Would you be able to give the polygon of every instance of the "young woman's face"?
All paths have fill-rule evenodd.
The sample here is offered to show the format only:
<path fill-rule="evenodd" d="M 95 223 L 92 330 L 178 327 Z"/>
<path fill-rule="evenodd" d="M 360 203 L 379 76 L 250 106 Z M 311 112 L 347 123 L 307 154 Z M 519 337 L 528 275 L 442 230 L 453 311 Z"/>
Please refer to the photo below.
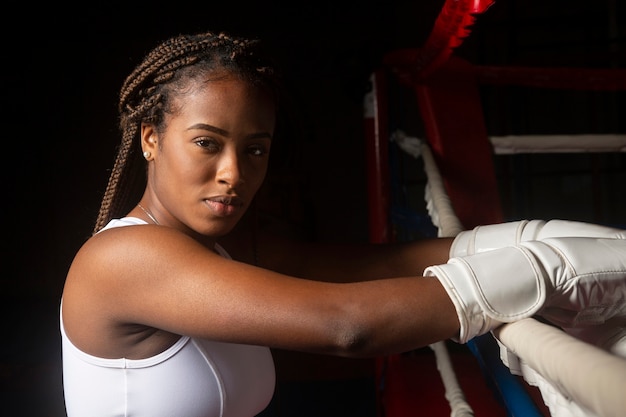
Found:
<path fill-rule="evenodd" d="M 144 130 L 142 134 L 143 141 L 159 142 L 152 152 L 154 156 L 148 172 L 148 192 L 152 193 L 152 205 L 165 224 L 211 237 L 219 237 L 229 232 L 241 218 L 263 181 L 267 170 L 270 148 L 275 126 L 275 106 L 271 96 L 265 91 L 235 77 L 204 82 L 192 92 L 184 95 L 175 103 L 177 111 L 166 118 L 166 130 L 160 137 L 154 132 Z"/>

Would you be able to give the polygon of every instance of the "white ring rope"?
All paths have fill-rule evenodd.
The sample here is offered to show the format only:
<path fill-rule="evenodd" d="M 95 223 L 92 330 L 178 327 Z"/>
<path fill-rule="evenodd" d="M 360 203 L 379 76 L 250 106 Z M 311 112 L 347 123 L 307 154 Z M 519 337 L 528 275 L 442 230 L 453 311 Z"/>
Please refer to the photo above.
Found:
<path fill-rule="evenodd" d="M 440 237 L 450 237 L 454 236 L 463 230 L 462 226 L 451 207 L 449 198 L 444 190 L 442 180 L 428 146 L 418 139 L 407 137 L 403 132 L 399 131 L 391 135 L 391 140 L 395 141 L 402 149 L 416 158 L 422 156 L 428 179 L 425 192 L 428 212 L 434 225 L 438 227 Z M 445 396 L 451 408 L 451 417 L 474 417 L 474 412 L 466 400 L 463 391 L 458 382 L 445 342 L 441 341 L 430 345 L 434 353 L 437 367 L 440 374 L 445 391 Z"/>
<path fill-rule="evenodd" d="M 626 360 L 619 351 L 607 351 L 573 336 L 562 330 L 530 318 L 506 324 L 493 331 L 501 349 L 501 358 L 513 374 L 521 375 L 530 384 L 538 387 L 553 417 L 622 417 L 626 411 Z M 419 139 L 406 137 L 401 131 L 391 137 L 404 150 L 416 157 L 422 154 L 427 180 L 425 195 L 428 212 L 441 237 L 455 237 L 463 228 L 455 213 L 428 145 Z M 446 397 L 450 403 L 453 417 L 473 414 L 457 382 L 443 341 L 431 346 L 436 354 L 438 366 L 446 389 Z M 623 335 L 626 324 L 622 321 L 617 324 L 615 333 Z"/>
<path fill-rule="evenodd" d="M 428 346 L 434 351 L 437 366 L 445 389 L 445 396 L 451 408 L 451 417 L 469 417 L 474 416 L 473 410 L 466 400 L 463 391 L 458 382 L 445 342 L 437 342 Z"/>
<path fill-rule="evenodd" d="M 492 143 L 494 154 L 501 155 L 523 153 L 575 153 L 626 152 L 626 135 L 622 134 L 580 134 L 576 135 L 522 135 L 490 136 L 488 140 Z"/>
<path fill-rule="evenodd" d="M 451 202 L 445 190 L 443 181 L 440 175 L 435 161 L 428 145 L 424 143 L 422 145 L 422 156 L 424 164 L 424 169 L 428 179 L 425 190 L 425 196 L 427 203 L 427 209 L 434 225 L 438 227 L 438 233 L 439 237 L 454 237 L 464 229 L 452 207 Z"/>
<path fill-rule="evenodd" d="M 438 227 L 438 236 L 443 237 L 454 237 L 464 229 L 452 208 L 450 200 L 443 186 L 443 182 L 437 168 L 436 164 L 428 146 L 423 142 L 420 149 L 428 179 L 425 190 L 427 203 L 427 209 L 434 225 Z M 466 400 L 462 390 L 458 383 L 446 346 L 444 342 L 439 342 L 429 346 L 435 353 L 436 361 L 445 389 L 445 396 L 451 406 L 451 417 L 474 416 L 474 412 Z"/>
<path fill-rule="evenodd" d="M 523 376 L 530 384 L 538 386 L 553 415 L 622 417 L 626 411 L 626 360 L 574 337 L 557 328 L 541 323 L 534 319 L 529 318 L 505 325 L 493 331 L 499 342 L 509 352 L 502 352 L 514 361 L 519 357 L 519 363 L 509 363 L 512 372 Z"/>

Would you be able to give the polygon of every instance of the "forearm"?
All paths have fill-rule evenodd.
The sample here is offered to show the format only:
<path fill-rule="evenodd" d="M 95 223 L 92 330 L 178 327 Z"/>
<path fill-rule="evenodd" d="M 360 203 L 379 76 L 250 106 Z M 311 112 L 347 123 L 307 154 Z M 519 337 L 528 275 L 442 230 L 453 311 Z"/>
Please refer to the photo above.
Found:
<path fill-rule="evenodd" d="M 393 349 L 383 346 L 381 352 L 388 351 L 402 352 L 424 346 L 439 341 L 449 339 L 458 335 L 460 325 L 455 308 L 447 293 L 439 281 L 430 277 L 411 277 L 416 290 L 413 302 L 406 300 L 410 307 L 399 307 L 397 312 L 399 316 L 397 322 L 397 329 L 390 325 L 388 330 L 390 339 L 395 345 Z M 395 308 L 393 300 L 389 302 L 384 308 Z M 407 293 L 406 297 L 410 297 L 411 293 Z M 399 293 L 397 297 L 405 297 Z"/>
<path fill-rule="evenodd" d="M 454 306 L 445 290 L 437 279 L 425 277 L 405 277 L 350 284 L 354 297 L 355 303 L 348 302 L 344 311 L 338 316 L 347 319 L 348 328 L 358 330 L 353 334 L 347 334 L 350 342 L 342 352 L 332 352 L 342 356 L 363 357 L 404 352 L 456 336 L 459 330 L 459 322 Z"/>
<path fill-rule="evenodd" d="M 424 269 L 428 266 L 447 262 L 452 239 L 428 239 L 407 243 L 377 244 L 327 244 L 283 242 L 276 241 L 262 246 L 259 251 L 260 266 L 294 276 L 333 282 L 351 282 L 393 277 L 421 275 Z"/>

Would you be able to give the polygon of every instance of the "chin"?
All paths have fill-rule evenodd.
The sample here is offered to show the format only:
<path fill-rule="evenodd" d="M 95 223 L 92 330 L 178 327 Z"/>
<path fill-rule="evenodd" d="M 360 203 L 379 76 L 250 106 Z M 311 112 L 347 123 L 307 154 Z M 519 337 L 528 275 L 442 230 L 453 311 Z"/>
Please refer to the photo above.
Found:
<path fill-rule="evenodd" d="M 234 229 L 238 222 L 232 222 L 232 224 L 227 224 L 213 225 L 207 229 L 205 231 L 204 235 L 214 237 L 222 237 L 230 233 Z"/>

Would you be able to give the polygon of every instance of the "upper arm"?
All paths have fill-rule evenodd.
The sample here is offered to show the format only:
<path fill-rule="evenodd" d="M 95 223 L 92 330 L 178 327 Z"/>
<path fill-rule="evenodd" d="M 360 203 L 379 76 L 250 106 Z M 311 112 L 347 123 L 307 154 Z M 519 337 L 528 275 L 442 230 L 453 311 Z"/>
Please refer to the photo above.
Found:
<path fill-rule="evenodd" d="M 182 233 L 162 227 L 139 226 L 114 229 L 98 234 L 83 247 L 75 259 L 68 275 L 64 297 L 64 310 L 82 311 L 74 316 L 84 320 L 116 326 L 139 324 L 177 334 L 231 342 L 286 347 L 305 339 L 323 349 L 332 344 L 333 332 L 327 328 L 338 315 L 337 309 L 345 307 L 341 300 L 340 290 L 324 283 L 302 280 L 221 257 Z"/>

